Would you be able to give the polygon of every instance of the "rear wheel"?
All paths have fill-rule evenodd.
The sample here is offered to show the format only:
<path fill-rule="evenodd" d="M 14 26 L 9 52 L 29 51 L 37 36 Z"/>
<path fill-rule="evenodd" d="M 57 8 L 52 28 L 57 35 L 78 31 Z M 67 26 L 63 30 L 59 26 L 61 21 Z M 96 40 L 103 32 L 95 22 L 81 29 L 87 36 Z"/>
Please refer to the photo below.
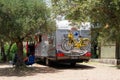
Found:
<path fill-rule="evenodd" d="M 45 64 L 46 66 L 50 66 L 51 65 L 51 61 L 47 58 L 45 58 Z"/>

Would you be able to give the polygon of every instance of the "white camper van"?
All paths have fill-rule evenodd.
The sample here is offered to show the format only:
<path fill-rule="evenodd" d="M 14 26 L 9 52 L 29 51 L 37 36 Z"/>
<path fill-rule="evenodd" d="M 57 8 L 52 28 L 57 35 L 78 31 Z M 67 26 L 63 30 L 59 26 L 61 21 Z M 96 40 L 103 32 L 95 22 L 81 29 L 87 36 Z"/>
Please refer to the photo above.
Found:
<path fill-rule="evenodd" d="M 40 40 L 40 41 L 36 46 L 35 50 L 35 54 L 36 58 L 38 58 L 45 62 L 46 65 L 50 65 L 53 62 L 68 63 L 70 63 L 71 66 L 76 66 L 74 65 L 78 62 L 85 62 L 89 61 L 89 60 L 91 56 L 90 50 L 90 48 L 91 50 L 90 45 L 86 47 L 88 48 L 85 49 L 77 48 L 73 46 L 72 47 L 68 45 L 66 45 L 65 41 L 68 35 L 68 31 L 71 30 L 72 30 L 73 34 L 76 33 L 74 37 L 76 41 L 77 40 L 79 35 L 81 35 L 82 37 L 82 33 L 85 31 L 81 30 L 83 31 L 79 30 L 76 30 L 72 28 L 73 29 L 65 28 L 57 28 L 59 29 L 55 29 L 57 30 L 51 34 L 41 34 L 39 38 Z M 84 36 L 85 34 L 85 37 L 86 37 L 85 33 L 84 33 L 83 38 Z"/>

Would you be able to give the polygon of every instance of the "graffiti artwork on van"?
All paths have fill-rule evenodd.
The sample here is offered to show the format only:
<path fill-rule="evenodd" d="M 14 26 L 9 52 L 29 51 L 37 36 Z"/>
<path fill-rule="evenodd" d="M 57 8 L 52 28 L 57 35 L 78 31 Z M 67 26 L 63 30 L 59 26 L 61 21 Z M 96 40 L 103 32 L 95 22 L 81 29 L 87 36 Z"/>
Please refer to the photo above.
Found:
<path fill-rule="evenodd" d="M 80 31 L 76 29 L 70 29 L 72 30 L 68 30 L 68 34 L 64 34 L 64 38 L 61 45 L 61 48 L 66 51 L 72 50 L 76 48 L 82 50 L 88 50 L 86 49 L 90 48 L 90 39 L 89 38 L 85 38 L 80 35 Z"/>

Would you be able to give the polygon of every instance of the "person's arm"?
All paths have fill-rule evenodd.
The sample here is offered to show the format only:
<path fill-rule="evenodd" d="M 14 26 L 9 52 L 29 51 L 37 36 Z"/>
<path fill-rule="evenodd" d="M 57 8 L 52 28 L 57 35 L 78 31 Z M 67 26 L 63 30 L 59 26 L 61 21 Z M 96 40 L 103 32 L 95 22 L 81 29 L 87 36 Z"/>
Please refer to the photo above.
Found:
<path fill-rule="evenodd" d="M 28 57 L 25 57 L 23 61 L 25 62 L 28 61 Z"/>

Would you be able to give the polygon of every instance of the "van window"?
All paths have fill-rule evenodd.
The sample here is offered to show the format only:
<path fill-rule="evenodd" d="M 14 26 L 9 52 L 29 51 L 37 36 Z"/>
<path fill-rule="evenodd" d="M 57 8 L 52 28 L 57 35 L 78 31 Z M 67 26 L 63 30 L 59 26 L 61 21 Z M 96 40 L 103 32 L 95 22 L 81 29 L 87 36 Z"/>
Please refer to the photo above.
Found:
<path fill-rule="evenodd" d="M 50 45 L 55 46 L 55 33 L 53 33 L 49 35 L 48 40 Z"/>

